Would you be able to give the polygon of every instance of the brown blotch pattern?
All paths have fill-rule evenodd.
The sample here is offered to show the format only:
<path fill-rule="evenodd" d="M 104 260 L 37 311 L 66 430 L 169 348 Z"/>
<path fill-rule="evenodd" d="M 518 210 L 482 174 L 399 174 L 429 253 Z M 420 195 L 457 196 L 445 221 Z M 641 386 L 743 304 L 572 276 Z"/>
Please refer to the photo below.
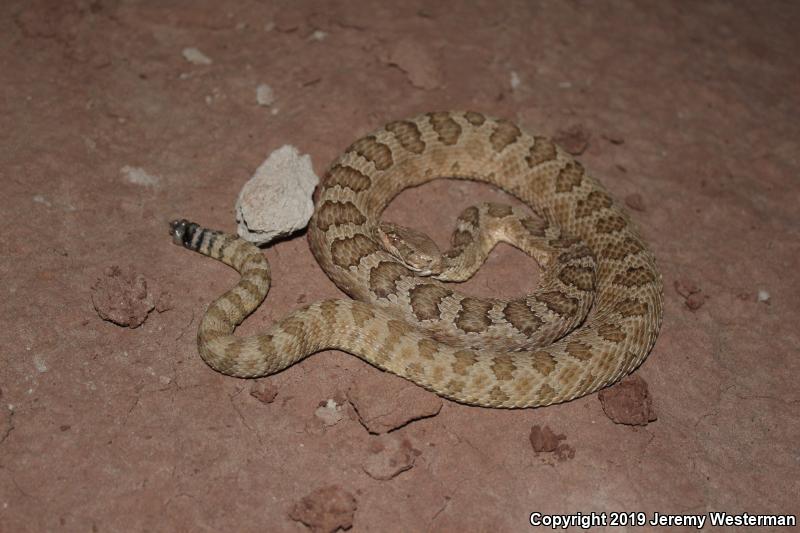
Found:
<path fill-rule="evenodd" d="M 399 143 L 407 150 L 413 153 L 418 154 L 422 153 L 425 149 L 425 143 L 423 142 L 421 133 L 418 127 L 415 123 L 407 121 L 395 121 L 386 125 L 386 130 L 394 134 Z"/>
<path fill-rule="evenodd" d="M 604 339 L 611 342 L 621 342 L 626 338 L 626 334 L 619 325 L 615 324 L 607 323 L 598 328 L 598 334 Z"/>
<path fill-rule="evenodd" d="M 243 291 L 247 293 L 255 300 L 259 300 L 264 293 L 263 289 L 248 279 L 242 279 L 239 283 L 239 288 L 245 290 Z"/>
<path fill-rule="evenodd" d="M 362 257 L 378 251 L 378 247 L 372 240 L 361 234 L 357 234 L 352 237 L 335 240 L 330 246 L 333 263 L 342 268 L 350 268 L 358 265 Z"/>
<path fill-rule="evenodd" d="M 604 250 L 604 255 L 615 260 L 621 260 L 627 257 L 627 256 L 641 252 L 643 248 L 642 244 L 635 239 L 627 236 L 621 243 L 612 243 L 606 246 Z"/>
<path fill-rule="evenodd" d="M 613 281 L 615 283 L 627 287 L 639 287 L 655 281 L 654 273 L 649 269 L 645 267 L 629 267 L 623 272 L 619 272 L 615 277 Z"/>
<path fill-rule="evenodd" d="M 431 339 L 427 338 L 423 338 L 418 341 L 418 348 L 420 356 L 425 359 L 429 360 L 433 360 L 435 356 L 438 352 L 438 346 L 437 342 Z"/>
<path fill-rule="evenodd" d="M 376 318 L 373 312 L 367 305 L 357 305 L 352 308 L 351 312 L 356 326 L 359 327 L 364 327 L 367 321 Z"/>
<path fill-rule="evenodd" d="M 641 302 L 637 300 L 628 298 L 620 301 L 614 306 L 614 310 L 625 318 L 628 318 L 638 316 L 642 316 L 646 314 L 648 309 L 648 306 L 646 302 Z"/>
<path fill-rule="evenodd" d="M 559 262 L 566 263 L 578 260 L 587 257 L 593 257 L 592 251 L 587 246 L 583 245 L 577 245 L 571 246 L 568 251 L 560 253 L 558 258 Z"/>
<path fill-rule="evenodd" d="M 592 356 L 592 348 L 585 344 L 578 342 L 571 342 L 567 344 L 566 350 L 569 354 L 578 359 L 582 361 L 589 360 Z"/>
<path fill-rule="evenodd" d="M 379 298 L 385 298 L 397 292 L 396 283 L 403 277 L 412 275 L 410 271 L 405 267 L 397 263 L 388 261 L 382 261 L 370 271 L 369 278 L 369 283 L 371 291 Z"/>
<path fill-rule="evenodd" d="M 410 301 L 413 313 L 420 321 L 435 319 L 440 317 L 439 305 L 442 300 L 452 294 L 450 290 L 432 283 L 427 283 L 414 287 L 410 292 Z"/>
<path fill-rule="evenodd" d="M 406 366 L 406 371 L 409 376 L 416 377 L 423 376 L 425 373 L 425 369 L 420 363 L 416 362 L 412 362 Z"/>
<path fill-rule="evenodd" d="M 458 328 L 467 333 L 480 333 L 486 331 L 491 326 L 492 322 L 488 315 L 493 305 L 486 301 L 479 299 L 468 297 L 461 300 L 461 309 L 456 316 L 455 323 Z"/>
<path fill-rule="evenodd" d="M 392 319 L 386 322 L 388 333 L 384 340 L 384 342 L 380 349 L 376 351 L 375 357 L 375 361 L 380 364 L 386 362 L 390 357 L 394 350 L 395 345 L 399 343 L 404 336 L 412 329 L 406 322 Z"/>
<path fill-rule="evenodd" d="M 440 382 L 444 379 L 445 369 L 443 365 L 437 365 L 439 364 L 433 366 L 431 373 L 432 380 L 436 382 Z"/>
<path fill-rule="evenodd" d="M 542 404 L 546 405 L 553 400 L 556 395 L 556 391 L 548 384 L 543 384 L 539 389 L 537 394 L 542 400 Z"/>
<path fill-rule="evenodd" d="M 593 290 L 595 285 L 594 270 L 589 267 L 574 265 L 567 265 L 559 271 L 558 278 L 559 280 L 568 285 L 574 286 L 583 291 L 589 291 Z"/>
<path fill-rule="evenodd" d="M 316 225 L 323 231 L 327 231 L 331 226 L 350 223 L 357 225 L 363 224 L 366 220 L 365 216 L 361 212 L 352 202 L 348 201 L 344 202 L 332 201 L 326 201 L 317 209 L 316 216 Z"/>
<path fill-rule="evenodd" d="M 532 168 L 542 163 L 553 160 L 557 157 L 557 151 L 555 145 L 548 139 L 537 135 L 534 139 L 534 143 L 525 159 L 529 167 Z"/>
<path fill-rule="evenodd" d="M 467 111 L 464 115 L 464 117 L 471 125 L 475 126 L 479 126 L 483 124 L 486 120 L 485 116 L 480 113 L 471 111 Z"/>
<path fill-rule="evenodd" d="M 519 331 L 528 337 L 542 326 L 543 320 L 539 317 L 529 308 L 524 300 L 515 300 L 508 303 L 504 310 L 504 317 Z"/>
<path fill-rule="evenodd" d="M 611 206 L 613 202 L 609 195 L 601 191 L 594 191 L 589 194 L 585 200 L 578 200 L 575 214 L 577 218 L 582 218 L 590 215 L 604 208 L 607 208 Z"/>
<path fill-rule="evenodd" d="M 453 354 L 455 361 L 452 366 L 453 372 L 459 375 L 466 375 L 469 368 L 473 366 L 478 360 L 476 355 L 474 352 L 467 350 L 459 350 Z"/>
<path fill-rule="evenodd" d="M 512 207 L 506 204 L 502 204 L 490 203 L 487 210 L 489 216 L 496 218 L 502 218 L 512 215 Z"/>
<path fill-rule="evenodd" d="M 626 222 L 620 215 L 614 215 L 605 218 L 599 219 L 595 226 L 596 232 L 606 234 L 616 232 L 626 227 Z"/>
<path fill-rule="evenodd" d="M 227 314 L 220 306 L 218 301 L 212 304 L 206 311 L 206 316 L 216 322 L 226 325 L 230 324 L 230 320 Z"/>
<path fill-rule="evenodd" d="M 584 169 L 580 163 L 572 161 L 568 163 L 560 170 L 556 180 L 556 192 L 562 193 L 571 191 L 572 189 L 580 186 L 584 173 Z"/>
<path fill-rule="evenodd" d="M 515 142 L 521 134 L 521 132 L 517 126 L 511 122 L 506 120 L 498 120 L 494 130 L 490 136 L 489 141 L 493 148 L 497 152 L 502 152 L 506 147 Z"/>
<path fill-rule="evenodd" d="M 244 343 L 242 338 L 236 338 L 236 339 L 227 344 L 225 352 L 227 357 L 228 355 L 231 365 L 231 366 L 235 365 L 245 347 L 245 343 Z"/>
<path fill-rule="evenodd" d="M 393 160 L 390 148 L 386 145 L 378 141 L 375 136 L 371 135 L 360 139 L 351 145 L 347 151 L 353 151 L 373 163 L 378 170 L 385 170 L 393 164 Z"/>
<path fill-rule="evenodd" d="M 492 389 L 489 394 L 489 398 L 496 403 L 501 404 L 509 400 L 510 397 L 496 384 Z"/>
<path fill-rule="evenodd" d="M 538 299 L 546 305 L 549 310 L 563 317 L 569 317 L 574 316 L 578 308 L 578 303 L 577 299 L 570 297 L 559 291 L 548 291 L 538 295 Z"/>
<path fill-rule="evenodd" d="M 464 381 L 460 380 L 452 379 L 446 385 L 447 389 L 451 391 L 455 394 L 461 393 L 465 385 Z"/>
<path fill-rule="evenodd" d="M 595 359 L 599 362 L 598 367 L 600 376 L 609 376 L 616 366 L 616 359 L 611 352 L 606 352 Z"/>
<path fill-rule="evenodd" d="M 446 112 L 438 112 L 427 114 L 432 127 L 437 134 L 440 141 L 446 145 L 452 145 L 456 143 L 460 137 L 461 133 L 461 126 Z"/>
<path fill-rule="evenodd" d="M 273 336 L 266 334 L 264 335 L 258 335 L 256 338 L 258 347 L 260 352 L 267 354 L 273 353 L 275 351 L 275 347 L 273 341 Z"/>
<path fill-rule="evenodd" d="M 544 376 L 548 376 L 556 367 L 556 360 L 551 354 L 545 351 L 537 351 L 531 354 L 532 365 L 538 372 Z"/>
<path fill-rule="evenodd" d="M 337 317 L 337 305 L 335 301 L 331 300 L 327 300 L 320 303 L 320 311 L 327 324 L 332 327 L 336 327 Z"/>
<path fill-rule="evenodd" d="M 301 341 L 305 336 L 306 330 L 304 322 L 301 319 L 290 317 L 280 323 L 280 328 L 289 335 L 295 337 L 296 341 Z"/>
<path fill-rule="evenodd" d="M 597 377 L 591 373 L 590 373 L 582 379 L 578 385 L 578 390 L 585 390 L 589 388 L 593 384 Z"/>
<path fill-rule="evenodd" d="M 500 381 L 510 381 L 513 377 L 513 373 L 517 368 L 513 361 L 512 355 L 500 355 L 495 358 L 491 368 L 496 378 Z"/>
<path fill-rule="evenodd" d="M 389 330 L 390 335 L 398 338 L 404 336 L 413 331 L 413 327 L 405 321 L 392 319 L 387 322 L 387 326 Z"/>
<path fill-rule="evenodd" d="M 227 301 L 238 311 L 240 315 L 243 314 L 242 298 L 237 293 L 233 292 L 229 292 L 226 296 Z"/>
<path fill-rule="evenodd" d="M 344 166 L 337 164 L 330 169 L 326 178 L 324 181 L 325 187 L 333 187 L 337 185 L 341 187 L 350 189 L 357 193 L 368 189 L 371 185 L 371 181 L 369 177 L 360 171 L 353 168 Z"/>

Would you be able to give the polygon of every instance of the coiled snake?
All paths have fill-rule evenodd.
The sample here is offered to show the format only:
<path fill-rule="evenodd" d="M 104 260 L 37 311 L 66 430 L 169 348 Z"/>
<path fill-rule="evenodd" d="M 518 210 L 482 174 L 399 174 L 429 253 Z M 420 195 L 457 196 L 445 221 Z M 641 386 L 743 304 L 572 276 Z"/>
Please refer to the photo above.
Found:
<path fill-rule="evenodd" d="M 308 239 L 314 256 L 331 279 L 353 299 L 325 300 L 297 309 L 260 336 L 234 337 L 233 329 L 265 299 L 270 283 L 269 265 L 258 247 L 241 239 L 182 220 L 170 223 L 174 242 L 235 267 L 242 277 L 236 286 L 210 304 L 198 327 L 198 348 L 203 359 L 214 369 L 233 376 L 255 377 L 273 374 L 320 350 L 340 349 L 457 402 L 490 407 L 533 407 L 567 401 L 608 386 L 636 368 L 648 354 L 658 335 L 662 318 L 662 280 L 653 257 L 624 212 L 578 162 L 545 137 L 528 135 L 510 121 L 493 119 L 476 112 L 437 112 L 391 123 L 354 143 L 330 166 L 315 194 L 315 211 L 308 228 Z M 518 198 L 540 216 L 534 218 L 521 209 L 499 204 L 484 204 L 466 209 L 458 219 L 450 250 L 441 253 L 424 234 L 378 220 L 385 206 L 402 190 L 443 176 L 488 182 Z M 543 268 L 543 282 L 535 293 L 511 300 L 481 299 L 463 295 L 439 281 L 467 280 L 498 241 L 508 241 L 534 256 Z"/>

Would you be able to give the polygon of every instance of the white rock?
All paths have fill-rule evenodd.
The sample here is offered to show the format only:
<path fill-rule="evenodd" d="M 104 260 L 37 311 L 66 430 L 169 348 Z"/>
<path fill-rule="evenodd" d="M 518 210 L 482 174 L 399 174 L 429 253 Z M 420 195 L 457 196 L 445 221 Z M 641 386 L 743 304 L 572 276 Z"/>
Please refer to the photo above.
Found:
<path fill-rule="evenodd" d="M 42 356 L 36 353 L 33 358 L 33 362 L 34 366 L 38 372 L 43 373 L 48 371 L 48 368 Z"/>
<path fill-rule="evenodd" d="M 331 426 L 336 424 L 341 421 L 344 417 L 341 406 L 337 404 L 335 400 L 331 399 L 328 399 L 325 405 L 317 408 L 314 415 L 321 420 L 327 426 Z"/>
<path fill-rule="evenodd" d="M 760 302 L 764 302 L 768 303 L 770 299 L 770 294 L 768 291 L 764 290 L 758 290 L 757 299 Z"/>
<path fill-rule="evenodd" d="M 133 167 L 126 165 L 120 169 L 120 171 L 128 182 L 135 184 L 145 186 L 157 186 L 161 180 L 157 176 L 150 174 L 140 167 Z"/>
<path fill-rule="evenodd" d="M 33 200 L 34 202 L 42 204 L 48 207 L 52 207 L 52 203 L 49 201 L 42 195 L 37 194 L 33 196 Z"/>
<path fill-rule="evenodd" d="M 243 186 L 236 204 L 236 216 L 239 237 L 257 244 L 264 244 L 280 237 L 288 235 L 305 227 L 313 214 L 312 194 L 319 180 L 313 170 L 309 155 L 301 155 L 295 146 L 285 145 L 270 154 L 257 170 L 253 177 Z"/>
<path fill-rule="evenodd" d="M 274 93 L 272 89 L 269 85 L 265 84 L 261 84 L 257 86 L 256 93 L 256 98 L 258 105 L 263 106 L 269 106 L 273 104 L 275 100 Z"/>
<path fill-rule="evenodd" d="M 209 65 L 213 62 L 209 57 L 204 54 L 198 49 L 194 47 L 187 47 L 182 50 L 182 54 L 185 59 L 189 62 L 196 65 Z"/>

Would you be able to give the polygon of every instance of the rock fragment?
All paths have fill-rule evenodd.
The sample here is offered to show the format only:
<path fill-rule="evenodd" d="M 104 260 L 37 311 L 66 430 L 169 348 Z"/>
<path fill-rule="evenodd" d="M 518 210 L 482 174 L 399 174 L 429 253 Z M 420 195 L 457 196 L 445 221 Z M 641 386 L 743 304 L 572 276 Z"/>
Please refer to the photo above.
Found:
<path fill-rule="evenodd" d="M 361 424 L 371 433 L 376 434 L 386 433 L 401 427 L 413 421 L 437 415 L 442 408 L 442 401 L 440 397 L 402 379 L 392 378 L 373 382 L 357 381 L 347 392 L 347 398 L 353 407 Z"/>
<path fill-rule="evenodd" d="M 158 176 L 151 174 L 139 167 L 133 167 L 126 165 L 120 168 L 121 173 L 128 182 L 133 184 L 152 187 L 156 187 L 160 183 L 160 179 Z"/>
<path fill-rule="evenodd" d="M 212 64 L 212 60 L 197 48 L 193 47 L 187 47 L 182 50 L 182 54 L 184 58 L 190 63 L 197 65 L 208 65 Z"/>
<path fill-rule="evenodd" d="M 675 281 L 674 285 L 676 292 L 684 298 L 686 306 L 691 310 L 697 310 L 704 304 L 707 299 L 707 297 L 701 293 L 701 289 L 693 282 L 685 279 L 680 279 Z"/>
<path fill-rule="evenodd" d="M 370 445 L 369 455 L 362 465 L 365 472 L 374 479 L 384 481 L 388 480 L 413 467 L 416 459 L 422 453 L 416 449 L 408 439 L 391 436 L 376 437 Z"/>
<path fill-rule="evenodd" d="M 265 244 L 279 237 L 286 236 L 305 227 L 313 214 L 312 194 L 319 180 L 313 170 L 309 155 L 301 155 L 297 149 L 290 145 L 286 145 L 273 152 L 260 166 L 252 178 L 245 184 L 240 193 L 235 208 L 238 225 L 237 232 L 240 237 L 257 244 Z"/>
<path fill-rule="evenodd" d="M 336 424 L 344 418 L 344 414 L 342 411 L 342 406 L 338 404 L 334 399 L 329 399 L 325 402 L 322 402 L 320 406 L 315 411 L 315 416 L 322 421 L 325 426 L 331 426 Z"/>
<path fill-rule="evenodd" d="M 289 517 L 293 520 L 303 523 L 316 533 L 332 533 L 340 529 L 346 530 L 352 528 L 354 515 L 357 508 L 357 501 L 352 494 L 338 486 L 334 485 L 318 489 L 301 499 L 289 512 Z"/>
<path fill-rule="evenodd" d="M 637 375 L 630 375 L 615 385 L 599 392 L 598 396 L 605 414 L 614 422 L 618 424 L 635 425 L 646 425 L 657 419 L 653 406 L 646 381 Z"/>
<path fill-rule="evenodd" d="M 143 275 L 134 273 L 130 270 L 123 271 L 119 266 L 114 265 L 105 269 L 102 276 L 91 287 L 92 293 L 91 297 L 93 305 L 99 316 L 104 320 L 110 321 L 118 325 L 133 328 L 140 326 L 155 307 L 153 296 L 148 289 L 146 280 Z"/>
<path fill-rule="evenodd" d="M 548 426 L 533 425 L 529 437 L 532 448 L 537 455 L 542 454 L 552 454 L 552 458 L 556 459 L 557 461 L 562 462 L 575 457 L 575 449 L 566 443 L 560 442 L 566 439 L 566 435 L 554 433 Z"/>
<path fill-rule="evenodd" d="M 254 382 L 250 390 L 250 395 L 254 398 L 262 403 L 267 404 L 272 403 L 275 399 L 278 393 L 278 389 L 267 380 L 263 380 Z"/>
<path fill-rule="evenodd" d="M 268 107 L 272 105 L 275 101 L 274 92 L 272 88 L 267 84 L 259 84 L 256 89 L 256 101 L 259 106 Z"/>

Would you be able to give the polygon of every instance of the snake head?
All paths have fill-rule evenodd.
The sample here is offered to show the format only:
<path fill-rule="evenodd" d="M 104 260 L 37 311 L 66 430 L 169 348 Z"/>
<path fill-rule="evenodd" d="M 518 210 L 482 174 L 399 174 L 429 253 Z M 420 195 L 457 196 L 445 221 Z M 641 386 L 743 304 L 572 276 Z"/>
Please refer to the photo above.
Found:
<path fill-rule="evenodd" d="M 181 246 L 190 247 L 195 231 L 200 226 L 185 219 L 177 219 L 170 222 L 170 234 L 174 243 Z"/>
<path fill-rule="evenodd" d="M 429 236 L 415 230 L 387 222 L 381 222 L 376 230 L 377 237 L 384 249 L 395 257 L 405 266 L 423 276 L 435 275 L 442 271 L 442 256 L 438 247 Z"/>

